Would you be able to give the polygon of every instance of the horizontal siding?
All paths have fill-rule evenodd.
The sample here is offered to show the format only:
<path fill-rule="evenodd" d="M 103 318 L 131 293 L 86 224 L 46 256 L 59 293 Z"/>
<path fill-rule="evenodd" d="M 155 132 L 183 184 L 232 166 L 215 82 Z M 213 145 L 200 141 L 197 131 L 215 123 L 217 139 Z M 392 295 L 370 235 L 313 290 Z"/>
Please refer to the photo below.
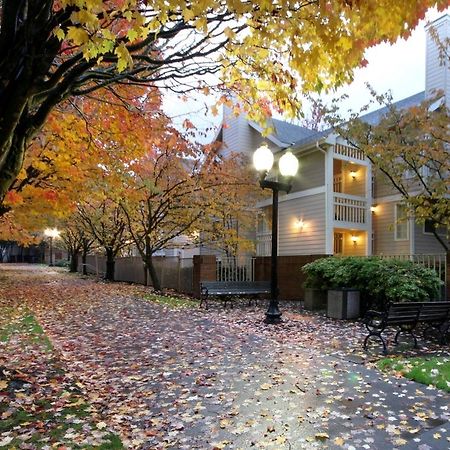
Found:
<path fill-rule="evenodd" d="M 395 188 L 390 181 L 384 174 L 377 170 L 373 170 L 375 180 L 374 187 L 374 199 L 381 197 L 393 195 L 400 193 Z"/>
<path fill-rule="evenodd" d="M 299 169 L 297 174 L 293 180 L 293 186 L 291 192 L 296 192 L 325 185 L 325 166 L 324 155 L 321 151 L 316 151 L 299 158 Z"/>
<path fill-rule="evenodd" d="M 340 229 L 335 229 L 335 232 L 339 232 L 343 234 L 343 249 L 342 256 L 367 256 L 366 247 L 366 232 L 358 231 L 353 232 L 348 230 Z M 355 235 L 359 238 L 355 244 L 352 240 L 352 235 Z"/>
<path fill-rule="evenodd" d="M 424 224 L 415 224 L 415 243 L 414 241 L 415 249 L 414 254 L 434 254 L 445 253 L 445 249 L 443 247 L 433 235 L 424 233 Z M 445 242 L 446 239 L 445 233 L 440 233 Z"/>
<path fill-rule="evenodd" d="M 447 106 L 449 105 L 450 97 L 450 85 L 449 64 L 448 59 L 441 60 L 439 51 L 436 42 L 428 31 L 427 35 L 426 46 L 426 96 L 428 97 L 432 96 L 434 90 L 443 90 L 446 96 Z M 439 19 L 429 26 L 434 28 L 438 35 L 441 43 L 446 41 L 450 36 L 450 17 L 447 15 Z"/>
<path fill-rule="evenodd" d="M 390 203 L 386 203 L 378 204 L 376 213 L 372 216 L 374 236 L 374 253 L 377 254 L 391 255 L 410 254 L 410 244 L 409 240 L 401 241 L 395 241 L 395 202 Z"/>
<path fill-rule="evenodd" d="M 365 185 L 366 173 L 366 169 L 364 166 L 348 164 L 344 164 L 344 168 L 342 172 L 343 180 L 343 188 L 342 192 L 346 194 L 358 196 L 366 196 L 366 189 Z M 355 179 L 349 174 L 353 169 L 356 173 Z"/>
<path fill-rule="evenodd" d="M 288 255 L 300 255 L 325 254 L 325 194 L 319 194 L 279 203 L 279 255 L 283 256 Z M 298 230 L 295 225 L 298 219 L 302 219 L 305 225 L 302 231 Z"/>

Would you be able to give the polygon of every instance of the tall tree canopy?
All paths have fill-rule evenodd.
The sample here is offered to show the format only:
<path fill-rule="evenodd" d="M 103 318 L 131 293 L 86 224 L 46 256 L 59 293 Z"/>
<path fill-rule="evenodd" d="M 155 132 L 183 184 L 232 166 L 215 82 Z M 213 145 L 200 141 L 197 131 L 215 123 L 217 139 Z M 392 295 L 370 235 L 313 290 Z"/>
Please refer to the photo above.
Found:
<path fill-rule="evenodd" d="M 197 1 L 161 0 L 1 0 L 0 5 L 0 198 L 1 201 L 21 169 L 27 144 L 43 125 L 55 105 L 72 96 L 87 95 L 102 87 L 118 83 L 146 84 L 163 86 L 178 92 L 205 87 L 210 73 L 216 75 L 219 84 L 243 91 L 249 100 L 258 100 L 263 96 L 271 98 L 277 107 L 289 114 L 295 114 L 299 106 L 298 92 L 316 90 L 349 81 L 354 67 L 362 64 L 364 49 L 382 40 L 393 41 L 399 36 L 406 36 L 430 6 L 447 7 L 447 0 L 412 0 L 400 3 L 395 0 L 288 0 L 270 1 L 202 0 Z M 252 111 L 253 118 L 261 118 L 261 110 L 255 107 Z M 195 74 L 202 78 L 198 83 L 191 79 Z"/>

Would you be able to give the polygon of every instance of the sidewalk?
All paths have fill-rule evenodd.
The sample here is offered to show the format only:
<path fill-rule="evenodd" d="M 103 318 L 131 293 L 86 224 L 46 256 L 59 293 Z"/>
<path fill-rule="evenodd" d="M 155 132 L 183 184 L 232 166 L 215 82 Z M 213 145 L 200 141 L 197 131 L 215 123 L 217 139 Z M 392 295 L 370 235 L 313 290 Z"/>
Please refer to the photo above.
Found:
<path fill-rule="evenodd" d="M 146 288 L 121 284 L 104 284 L 41 268 L 23 270 L 20 265 L 5 272 L 1 266 L 0 273 L 7 276 L 12 284 L 8 290 L 11 297 L 23 299 L 36 314 L 47 335 L 60 353 L 66 371 L 78 380 L 82 390 L 103 420 L 120 435 L 127 448 L 152 449 L 304 449 L 327 448 L 368 449 L 437 449 L 450 447 L 450 395 L 403 379 L 392 378 L 354 361 L 361 361 L 360 328 L 346 324 L 346 334 L 337 326 L 333 337 L 333 323 L 325 319 L 326 327 L 317 330 L 317 318 L 286 311 L 284 315 L 286 321 L 280 326 L 267 326 L 261 323 L 265 308 L 252 309 L 236 308 L 232 311 L 214 308 L 210 311 L 191 309 L 175 310 L 139 299 Z M 342 341 L 350 346 L 343 349 Z"/>

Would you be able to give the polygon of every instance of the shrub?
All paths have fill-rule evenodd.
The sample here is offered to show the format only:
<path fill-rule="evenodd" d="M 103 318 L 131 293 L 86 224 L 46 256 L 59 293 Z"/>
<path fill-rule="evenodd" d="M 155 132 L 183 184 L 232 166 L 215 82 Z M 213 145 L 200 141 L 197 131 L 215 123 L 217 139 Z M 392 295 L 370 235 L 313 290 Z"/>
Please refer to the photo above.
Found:
<path fill-rule="evenodd" d="M 386 259 L 375 257 L 362 258 L 358 257 L 330 257 L 317 260 L 302 267 L 302 271 L 306 274 L 305 286 L 325 290 L 345 287 L 359 289 L 369 305 L 375 301 L 380 307 L 388 301 L 423 301 L 437 298 L 442 283 L 435 271 L 414 263 L 408 260 Z"/>

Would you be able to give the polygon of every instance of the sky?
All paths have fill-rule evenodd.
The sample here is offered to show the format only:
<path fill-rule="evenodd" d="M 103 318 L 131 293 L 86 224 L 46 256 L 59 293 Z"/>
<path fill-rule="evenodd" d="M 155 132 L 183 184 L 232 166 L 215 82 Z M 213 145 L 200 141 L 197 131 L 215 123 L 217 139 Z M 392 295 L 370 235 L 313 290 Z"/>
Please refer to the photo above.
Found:
<path fill-rule="evenodd" d="M 369 102 L 370 96 L 365 83 L 369 83 L 378 93 L 384 93 L 390 90 L 395 102 L 425 90 L 425 25 L 428 21 L 432 21 L 443 15 L 435 10 L 430 10 L 427 14 L 426 19 L 420 22 L 418 26 L 412 33 L 408 40 L 400 39 L 393 45 L 383 43 L 367 50 L 365 56 L 369 63 L 365 68 L 356 69 L 353 83 L 338 90 L 333 96 L 337 96 L 345 93 L 349 95 L 349 99 L 342 104 L 341 114 L 345 115 L 349 109 L 356 111 Z M 165 96 L 164 107 L 167 113 L 173 118 L 176 125 L 180 125 L 187 117 L 201 130 L 208 130 L 207 135 L 211 137 L 215 133 L 209 130 L 220 125 L 221 116 L 214 117 L 208 109 L 214 102 L 214 98 L 209 98 L 199 94 L 182 103 L 176 96 L 171 95 Z M 445 12 L 450 15 L 450 8 Z"/>

